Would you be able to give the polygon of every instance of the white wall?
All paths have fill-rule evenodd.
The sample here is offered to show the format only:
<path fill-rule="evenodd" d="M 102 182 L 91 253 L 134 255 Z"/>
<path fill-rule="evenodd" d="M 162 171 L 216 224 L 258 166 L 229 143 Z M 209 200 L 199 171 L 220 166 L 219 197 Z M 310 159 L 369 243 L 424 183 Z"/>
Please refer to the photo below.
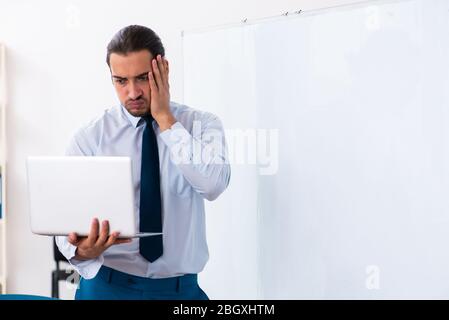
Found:
<path fill-rule="evenodd" d="M 235 22 L 245 18 L 249 19 L 280 14 L 286 11 L 316 8 L 360 1 L 305 0 L 251 1 L 232 0 L 212 1 L 208 0 L 174 1 L 49 1 L 0 1 L 0 40 L 7 44 L 7 59 L 9 107 L 7 112 L 8 160 L 7 212 L 8 218 L 8 292 L 15 293 L 50 295 L 50 273 L 53 268 L 50 239 L 30 234 L 28 218 L 25 169 L 25 158 L 29 155 L 61 155 L 73 130 L 117 101 L 111 85 L 105 60 L 105 46 L 118 29 L 129 24 L 142 24 L 153 28 L 161 37 L 167 49 L 167 57 L 171 63 L 171 88 L 172 100 L 182 101 L 183 91 L 182 39 L 181 30 Z M 211 261 L 215 253 L 211 252 Z"/>
<path fill-rule="evenodd" d="M 449 169 L 446 165 L 449 153 L 449 111 L 449 42 L 447 36 L 449 28 L 449 0 L 411 0 L 407 1 L 385 1 L 379 6 L 366 5 L 272 20 L 250 25 L 186 34 L 184 43 L 185 67 L 184 99 L 187 104 L 206 106 L 232 128 L 278 129 L 278 139 L 270 144 L 270 153 L 278 156 L 279 169 L 271 175 L 258 174 L 248 164 L 244 170 L 231 158 L 233 174 L 228 191 L 213 206 L 213 212 L 208 221 L 211 244 L 220 243 L 223 229 L 229 232 L 228 255 L 214 258 L 233 272 L 223 275 L 222 283 L 233 284 L 235 275 L 250 274 L 240 280 L 249 289 L 258 283 L 257 296 L 270 299 L 347 299 L 446 299 L 449 295 L 448 210 Z M 205 280 L 221 270 L 212 262 L 205 274 Z M 211 53 L 200 62 L 196 57 L 201 50 Z M 238 265 L 240 252 L 246 252 L 246 264 Z M 257 270 L 259 277 L 255 280 L 250 270 Z M 239 149 L 230 144 L 229 148 L 235 154 Z M 257 145 L 267 139 L 257 137 Z M 210 89 L 199 92 L 204 84 Z M 217 295 L 223 295 L 223 285 Z M 229 250 L 238 246 L 237 253 Z"/>

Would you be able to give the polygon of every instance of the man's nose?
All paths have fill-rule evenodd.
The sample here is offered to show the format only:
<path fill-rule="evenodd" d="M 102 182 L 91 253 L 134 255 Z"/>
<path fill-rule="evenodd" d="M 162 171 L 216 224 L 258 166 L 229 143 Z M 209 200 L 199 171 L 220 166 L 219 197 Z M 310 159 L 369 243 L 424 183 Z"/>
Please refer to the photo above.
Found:
<path fill-rule="evenodd" d="M 134 100 L 138 98 L 142 95 L 142 91 L 139 87 L 132 83 L 130 83 L 128 94 L 129 98 Z"/>

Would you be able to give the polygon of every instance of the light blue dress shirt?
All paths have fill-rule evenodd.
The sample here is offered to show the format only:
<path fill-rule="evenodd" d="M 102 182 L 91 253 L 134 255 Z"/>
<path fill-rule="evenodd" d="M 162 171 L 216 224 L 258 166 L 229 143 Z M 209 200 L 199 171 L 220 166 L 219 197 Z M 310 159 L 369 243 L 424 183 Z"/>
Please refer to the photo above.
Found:
<path fill-rule="evenodd" d="M 66 237 L 57 237 L 56 241 L 60 250 L 84 279 L 94 278 L 102 265 L 137 276 L 155 278 L 164 278 L 202 271 L 209 257 L 206 239 L 204 199 L 214 200 L 227 188 L 230 178 L 230 166 L 228 161 L 224 131 L 220 120 L 213 114 L 197 110 L 171 101 L 170 108 L 177 121 L 171 128 L 161 132 L 156 122 L 152 123 L 157 137 L 160 163 L 163 235 L 163 255 L 151 264 L 139 254 L 139 240 L 135 239 L 130 243 L 111 246 L 102 255 L 95 259 L 84 261 L 74 259 L 76 247 L 70 244 Z M 79 129 L 73 137 L 65 154 L 72 156 L 127 156 L 131 158 L 132 164 L 136 222 L 139 226 L 140 179 L 142 135 L 146 124 L 143 119 L 131 115 L 122 105 L 105 110 L 101 116 Z"/>

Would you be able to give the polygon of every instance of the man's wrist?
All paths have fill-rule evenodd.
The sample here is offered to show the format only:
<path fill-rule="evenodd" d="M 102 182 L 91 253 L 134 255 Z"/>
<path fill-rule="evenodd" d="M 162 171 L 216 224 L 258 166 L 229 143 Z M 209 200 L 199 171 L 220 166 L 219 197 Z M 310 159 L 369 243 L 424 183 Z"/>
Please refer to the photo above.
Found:
<path fill-rule="evenodd" d="M 161 132 L 171 128 L 172 125 L 176 123 L 177 120 L 176 119 L 170 112 L 155 116 L 154 118 L 158 124 L 159 128 L 160 128 Z"/>

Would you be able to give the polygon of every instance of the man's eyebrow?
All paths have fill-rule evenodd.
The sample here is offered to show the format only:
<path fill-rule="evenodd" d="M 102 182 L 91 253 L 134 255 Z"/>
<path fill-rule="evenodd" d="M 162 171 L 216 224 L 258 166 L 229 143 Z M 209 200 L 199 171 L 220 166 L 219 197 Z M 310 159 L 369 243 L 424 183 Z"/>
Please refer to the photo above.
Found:
<path fill-rule="evenodd" d="M 147 72 L 145 72 L 136 76 L 135 77 L 135 78 L 139 78 L 144 76 L 148 76 L 149 71 Z M 113 78 L 121 80 L 127 80 L 127 78 L 114 75 L 112 75 Z"/>
<path fill-rule="evenodd" d="M 114 75 L 112 75 L 113 78 L 121 80 L 126 80 L 127 78 L 122 77 Z"/>
<path fill-rule="evenodd" d="M 151 71 L 147 71 L 149 72 L 146 72 L 136 76 L 136 78 L 143 77 L 144 76 L 148 76 L 148 73 Z"/>

